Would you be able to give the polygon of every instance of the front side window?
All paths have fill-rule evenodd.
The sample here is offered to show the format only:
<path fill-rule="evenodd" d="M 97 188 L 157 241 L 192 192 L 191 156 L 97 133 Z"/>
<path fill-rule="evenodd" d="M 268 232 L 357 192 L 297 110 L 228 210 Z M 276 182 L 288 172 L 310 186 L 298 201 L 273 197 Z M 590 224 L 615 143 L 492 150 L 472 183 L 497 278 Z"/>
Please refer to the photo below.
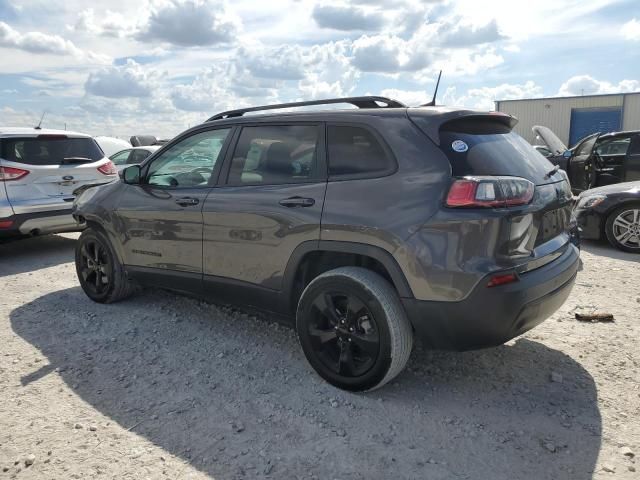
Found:
<path fill-rule="evenodd" d="M 349 126 L 330 125 L 327 130 L 328 144 L 329 178 L 356 176 L 381 176 L 392 172 L 395 168 L 395 163 L 387 154 L 385 150 L 374 134 L 367 129 L 361 127 Z"/>
<path fill-rule="evenodd" d="M 224 143 L 231 129 L 218 129 L 199 133 L 185 139 L 167 149 L 151 164 L 147 176 L 147 184 L 152 185 L 170 187 L 195 187 L 207 185 L 217 163 L 221 161 L 220 156 Z"/>
<path fill-rule="evenodd" d="M 317 152 L 319 136 L 319 127 L 314 125 L 295 125 L 285 126 L 266 125 L 260 126 L 243 128 L 233 155 L 228 181 L 229 185 L 264 184 L 281 184 L 303 182 L 317 178 Z"/>

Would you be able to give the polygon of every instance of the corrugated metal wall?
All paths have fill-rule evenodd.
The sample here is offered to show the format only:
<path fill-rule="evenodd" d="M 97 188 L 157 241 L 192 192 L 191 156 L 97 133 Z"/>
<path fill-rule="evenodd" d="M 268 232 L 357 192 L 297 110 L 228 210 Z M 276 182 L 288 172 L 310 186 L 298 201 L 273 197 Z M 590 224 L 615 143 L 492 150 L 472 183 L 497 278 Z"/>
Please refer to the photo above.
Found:
<path fill-rule="evenodd" d="M 585 108 L 623 107 L 623 130 L 640 130 L 640 93 L 629 94 L 557 98 L 503 101 L 496 102 L 497 110 L 508 113 L 517 117 L 519 122 L 514 130 L 532 143 L 537 143 L 531 130 L 533 125 L 543 125 L 552 129 L 564 143 L 568 145 L 571 125 L 571 113 L 574 108 L 587 109 Z"/>

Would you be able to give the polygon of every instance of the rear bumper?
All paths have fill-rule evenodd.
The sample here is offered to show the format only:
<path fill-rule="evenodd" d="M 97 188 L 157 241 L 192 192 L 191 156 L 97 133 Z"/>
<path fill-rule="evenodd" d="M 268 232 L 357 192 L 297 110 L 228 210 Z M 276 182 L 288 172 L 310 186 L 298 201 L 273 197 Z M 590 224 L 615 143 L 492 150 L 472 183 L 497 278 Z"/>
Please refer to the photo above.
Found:
<path fill-rule="evenodd" d="M 44 234 L 73 231 L 78 231 L 82 229 L 71 215 L 71 208 L 67 209 L 33 213 L 17 214 L 4 218 L 0 218 L 0 224 L 5 228 L 0 228 L 0 238 L 14 237 L 34 234 Z"/>
<path fill-rule="evenodd" d="M 456 302 L 421 301 L 413 299 L 402 299 L 406 311 L 417 335 L 431 348 L 447 350 L 469 350 L 499 345 L 527 331 L 541 323 L 558 309 L 565 301 L 571 292 L 579 266 L 579 251 L 573 244 L 569 244 L 565 252 L 551 263 L 532 271 L 520 275 L 518 282 L 491 288 L 486 287 L 486 281 L 482 281 L 466 299 Z"/>

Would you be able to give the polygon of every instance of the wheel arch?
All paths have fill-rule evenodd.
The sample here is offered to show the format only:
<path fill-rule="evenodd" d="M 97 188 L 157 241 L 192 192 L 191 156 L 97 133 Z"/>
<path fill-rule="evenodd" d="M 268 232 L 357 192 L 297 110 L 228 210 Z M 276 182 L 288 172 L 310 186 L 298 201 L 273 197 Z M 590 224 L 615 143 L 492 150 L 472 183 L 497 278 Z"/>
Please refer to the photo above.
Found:
<path fill-rule="evenodd" d="M 395 289 L 400 297 L 407 298 L 413 298 L 413 294 L 403 272 L 391 253 L 379 247 L 355 242 L 327 241 L 308 241 L 301 244 L 294 250 L 287 264 L 283 279 L 283 298 L 285 303 L 284 308 L 286 312 L 295 312 L 298 300 L 305 286 L 314 278 L 330 269 L 346 266 L 362 266 L 377 272 L 386 279 Z"/>

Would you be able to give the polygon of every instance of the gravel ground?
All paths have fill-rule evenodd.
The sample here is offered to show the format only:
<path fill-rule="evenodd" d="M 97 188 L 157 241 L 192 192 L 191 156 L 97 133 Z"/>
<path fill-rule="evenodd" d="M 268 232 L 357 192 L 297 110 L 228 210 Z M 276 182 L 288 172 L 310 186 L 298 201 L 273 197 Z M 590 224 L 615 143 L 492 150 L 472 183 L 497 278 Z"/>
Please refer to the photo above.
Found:
<path fill-rule="evenodd" d="M 584 264 L 571 298 L 550 320 L 522 337 L 498 348 L 460 354 L 415 349 L 406 371 L 387 387 L 367 395 L 343 393 L 321 381 L 306 364 L 293 331 L 265 318 L 160 291 L 149 291 L 122 303 L 105 306 L 89 302 L 78 286 L 72 261 L 75 235 L 41 237 L 0 246 L 0 478 L 84 479 L 89 478 L 137 479 L 332 478 L 532 479 L 640 478 L 640 382 L 639 365 L 640 257 L 620 253 L 600 244 L 586 244 L 582 253 Z M 581 323 L 572 318 L 574 310 L 593 307 L 615 314 L 616 323 Z"/>

